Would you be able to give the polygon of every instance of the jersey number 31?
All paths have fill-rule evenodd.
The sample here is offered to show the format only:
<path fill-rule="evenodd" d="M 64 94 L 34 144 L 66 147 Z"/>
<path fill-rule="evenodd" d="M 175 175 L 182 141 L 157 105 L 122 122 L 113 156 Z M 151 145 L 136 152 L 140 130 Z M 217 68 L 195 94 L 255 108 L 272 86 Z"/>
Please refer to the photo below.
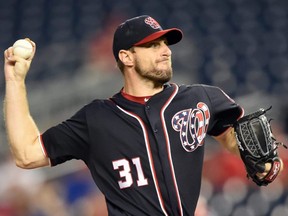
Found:
<path fill-rule="evenodd" d="M 114 170 L 118 170 L 121 180 L 118 181 L 118 182 L 120 189 L 131 187 L 133 183 L 133 180 L 131 172 L 131 168 L 129 160 L 125 159 L 121 159 L 112 162 Z M 135 166 L 137 173 L 137 185 L 138 187 L 148 185 L 148 181 L 147 178 L 145 178 L 141 164 L 140 158 L 138 157 L 131 159 L 133 165 Z"/>

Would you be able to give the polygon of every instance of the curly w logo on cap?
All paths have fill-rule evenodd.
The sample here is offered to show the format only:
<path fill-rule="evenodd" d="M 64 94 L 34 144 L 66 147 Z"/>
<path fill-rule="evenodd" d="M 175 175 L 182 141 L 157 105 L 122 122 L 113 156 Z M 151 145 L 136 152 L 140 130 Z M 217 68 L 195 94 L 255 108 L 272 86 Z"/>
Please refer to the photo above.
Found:
<path fill-rule="evenodd" d="M 162 29 L 160 25 L 155 19 L 150 16 L 146 15 L 135 17 L 127 20 L 119 25 L 116 30 L 114 34 L 113 43 L 113 53 L 117 62 L 119 58 L 118 54 L 121 49 L 127 50 L 133 46 L 138 46 L 154 40 L 163 36 L 167 39 L 168 45 L 172 45 L 177 43 L 181 40 L 183 35 L 181 30 L 177 28 Z"/>
<path fill-rule="evenodd" d="M 161 28 L 161 27 L 157 21 L 151 17 L 147 17 L 144 21 L 145 23 L 149 25 L 154 29 L 156 29 Z"/>

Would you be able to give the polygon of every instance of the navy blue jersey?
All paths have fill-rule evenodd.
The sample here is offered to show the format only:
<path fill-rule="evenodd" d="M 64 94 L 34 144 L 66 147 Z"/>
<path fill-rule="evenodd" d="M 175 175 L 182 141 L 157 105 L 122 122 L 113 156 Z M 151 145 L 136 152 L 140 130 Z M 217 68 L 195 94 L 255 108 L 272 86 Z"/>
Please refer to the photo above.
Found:
<path fill-rule="evenodd" d="M 71 159 L 80 159 L 84 161 L 89 169 L 95 182 L 106 198 L 109 215 L 133 215 L 138 216 L 147 215 L 151 216 L 170 215 L 194 215 L 195 209 L 200 191 L 204 149 L 204 142 L 206 135 L 217 136 L 224 132 L 228 126 L 241 116 L 242 108 L 233 101 L 220 89 L 216 87 L 203 85 L 185 85 L 167 84 L 163 91 L 153 96 L 144 104 L 137 103 L 126 99 L 120 92 L 109 99 L 101 100 L 96 100 L 85 106 L 69 119 L 58 125 L 49 129 L 42 134 L 42 141 L 47 154 L 51 161 L 52 167 Z"/>

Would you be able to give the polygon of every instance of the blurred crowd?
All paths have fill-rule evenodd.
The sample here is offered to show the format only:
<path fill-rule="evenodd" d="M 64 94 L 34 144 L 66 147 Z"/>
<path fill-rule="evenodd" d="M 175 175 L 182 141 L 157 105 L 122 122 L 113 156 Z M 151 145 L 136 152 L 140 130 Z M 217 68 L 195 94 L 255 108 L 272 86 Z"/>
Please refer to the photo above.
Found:
<path fill-rule="evenodd" d="M 8 159 L 6 162 L 1 164 L 0 169 L 2 173 L 0 183 L 0 215 L 3 216 L 83 216 L 103 216 L 107 215 L 107 211 L 104 198 L 92 181 L 87 169 L 85 167 L 81 167 L 76 171 L 55 177 L 51 178 L 40 169 L 36 170 L 24 170 L 17 168 L 12 160 Z"/>

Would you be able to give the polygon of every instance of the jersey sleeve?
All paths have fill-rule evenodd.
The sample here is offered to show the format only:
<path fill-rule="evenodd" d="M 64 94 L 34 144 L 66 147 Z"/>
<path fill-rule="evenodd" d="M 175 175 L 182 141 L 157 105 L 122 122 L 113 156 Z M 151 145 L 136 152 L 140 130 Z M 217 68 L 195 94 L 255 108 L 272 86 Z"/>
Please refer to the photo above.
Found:
<path fill-rule="evenodd" d="M 213 113 L 213 121 L 210 127 L 209 128 L 208 134 L 213 136 L 217 136 L 221 134 L 227 130 L 236 120 L 243 116 L 244 112 L 244 109 L 232 99 L 221 89 L 217 87 L 211 86 L 206 86 L 205 89 L 206 93 L 207 93 L 211 103 L 211 109 Z"/>
<path fill-rule="evenodd" d="M 69 119 L 51 128 L 46 131 L 41 135 L 41 139 L 46 155 L 50 160 L 52 166 L 59 164 L 71 159 L 81 159 L 85 161 L 88 154 L 88 134 L 86 116 L 85 107 L 79 111 L 73 116 Z"/>

